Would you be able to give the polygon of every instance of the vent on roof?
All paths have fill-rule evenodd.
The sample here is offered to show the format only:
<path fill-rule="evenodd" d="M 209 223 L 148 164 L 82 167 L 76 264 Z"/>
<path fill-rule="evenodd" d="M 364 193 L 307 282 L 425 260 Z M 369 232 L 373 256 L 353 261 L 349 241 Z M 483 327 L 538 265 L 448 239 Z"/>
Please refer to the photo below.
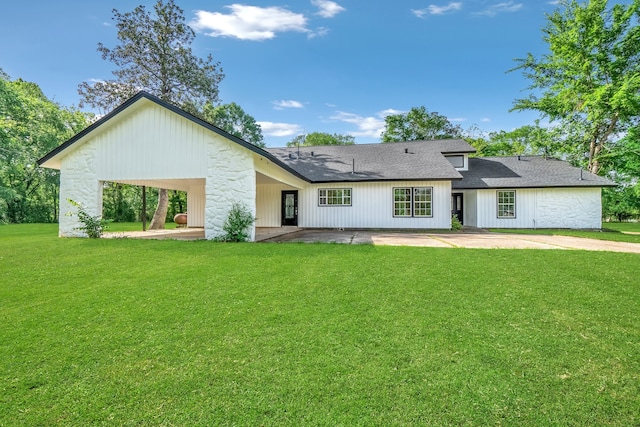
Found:
<path fill-rule="evenodd" d="M 313 157 L 315 155 L 313 150 L 312 152 L 311 150 L 311 156 Z"/>
<path fill-rule="evenodd" d="M 405 148 L 404 152 L 405 150 L 405 153 L 409 154 L 408 153 L 408 148 Z"/>

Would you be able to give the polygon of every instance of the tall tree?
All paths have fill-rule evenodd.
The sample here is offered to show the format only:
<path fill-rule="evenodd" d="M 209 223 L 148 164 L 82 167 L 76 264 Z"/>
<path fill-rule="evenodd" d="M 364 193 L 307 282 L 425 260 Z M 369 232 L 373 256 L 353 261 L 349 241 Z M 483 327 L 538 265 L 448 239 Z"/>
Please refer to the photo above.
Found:
<path fill-rule="evenodd" d="M 14 223 L 27 222 L 52 222 L 58 219 L 58 201 L 59 175 L 57 171 L 37 167 L 36 161 L 59 144 L 61 140 L 67 139 L 87 125 L 88 116 L 78 111 L 66 109 L 49 100 L 37 85 L 20 79 L 13 80 L 0 69 L 0 222 L 5 221 Z"/>
<path fill-rule="evenodd" d="M 233 103 L 215 106 L 211 103 L 206 103 L 200 116 L 206 121 L 220 128 L 233 135 L 261 148 L 266 146 L 264 142 L 261 127 L 252 116 L 248 114 L 238 105 Z"/>
<path fill-rule="evenodd" d="M 99 42 L 98 51 L 102 54 L 102 58 L 115 64 L 117 68 L 113 73 L 116 79 L 93 83 L 83 82 L 77 87 L 81 98 L 80 106 L 89 105 L 105 112 L 114 108 L 140 90 L 144 90 L 197 115 L 206 102 L 218 103 L 218 85 L 224 76 L 218 62 L 214 62 L 211 54 L 204 60 L 196 56 L 190 47 L 195 37 L 194 31 L 186 24 L 183 10 L 176 5 L 173 0 L 158 0 L 154 7 L 154 14 L 146 10 L 144 6 L 138 6 L 132 12 L 120 13 L 117 9 L 113 9 L 113 18 L 118 29 L 117 36 L 120 44 L 111 50 Z M 168 191 L 160 188 L 157 208 L 150 225 L 151 229 L 164 228 L 168 205 Z"/>
<path fill-rule="evenodd" d="M 453 125 L 447 117 L 436 112 L 430 112 L 423 106 L 419 107 L 414 107 L 407 113 L 390 115 L 385 118 L 385 129 L 382 134 L 382 142 L 400 142 L 407 141 L 458 138 L 462 136 L 462 128 L 458 125 Z"/>
<path fill-rule="evenodd" d="M 332 134 L 320 132 L 314 132 L 307 134 L 299 135 L 287 143 L 287 147 L 310 146 L 335 145 L 353 145 L 355 142 L 355 138 L 350 135 L 337 134 L 337 133 Z"/>
<path fill-rule="evenodd" d="M 560 122 L 567 130 L 567 145 L 564 150 L 575 156 L 588 152 L 587 167 L 593 173 L 601 172 L 601 157 L 611 148 L 615 148 L 615 142 L 629 127 L 638 123 L 640 111 L 640 28 L 637 23 L 640 16 L 640 0 L 634 0 L 628 5 L 616 4 L 608 10 L 608 0 L 589 0 L 580 4 L 577 0 L 563 0 L 559 9 L 549 16 L 547 24 L 543 30 L 543 40 L 548 44 L 549 52 L 537 58 L 530 52 L 526 58 L 517 60 L 518 65 L 513 70 L 520 70 L 531 82 L 529 89 L 534 92 L 528 97 L 514 101 L 514 110 L 537 110 L 551 120 Z"/>

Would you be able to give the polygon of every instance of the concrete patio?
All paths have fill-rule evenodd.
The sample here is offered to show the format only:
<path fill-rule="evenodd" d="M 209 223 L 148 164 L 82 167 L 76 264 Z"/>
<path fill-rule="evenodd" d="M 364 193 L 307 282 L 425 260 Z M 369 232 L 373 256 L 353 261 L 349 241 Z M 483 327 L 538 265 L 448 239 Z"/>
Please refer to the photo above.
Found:
<path fill-rule="evenodd" d="M 117 232 L 108 232 L 104 233 L 103 238 L 128 238 L 143 239 L 162 240 L 166 239 L 181 240 L 205 240 L 205 235 L 204 228 L 177 228 L 173 229 L 137 231 Z M 301 228 L 290 226 L 285 226 L 281 227 L 256 227 L 256 241 L 258 242 L 274 238 L 298 231 Z"/>
<path fill-rule="evenodd" d="M 495 233 L 480 229 L 465 227 L 461 232 L 452 232 L 416 231 L 410 232 L 395 230 L 351 230 L 329 229 L 301 229 L 296 226 L 282 227 L 256 228 L 256 242 L 277 243 L 313 243 L 318 242 L 348 244 L 363 244 L 403 246 L 451 248 L 553 249 L 604 251 L 640 253 L 640 244 L 600 240 L 566 236 Z M 179 229 L 105 233 L 103 238 L 124 238 L 147 239 L 200 240 L 204 239 L 204 228 L 180 228 Z"/>

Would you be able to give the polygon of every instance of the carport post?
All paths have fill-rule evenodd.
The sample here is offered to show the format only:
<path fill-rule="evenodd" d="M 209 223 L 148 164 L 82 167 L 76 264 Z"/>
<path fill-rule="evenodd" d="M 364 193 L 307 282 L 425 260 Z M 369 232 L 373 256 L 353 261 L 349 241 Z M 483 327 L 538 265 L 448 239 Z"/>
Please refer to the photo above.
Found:
<path fill-rule="evenodd" d="M 143 229 L 141 230 L 146 231 L 146 186 L 142 186 L 142 225 Z"/>

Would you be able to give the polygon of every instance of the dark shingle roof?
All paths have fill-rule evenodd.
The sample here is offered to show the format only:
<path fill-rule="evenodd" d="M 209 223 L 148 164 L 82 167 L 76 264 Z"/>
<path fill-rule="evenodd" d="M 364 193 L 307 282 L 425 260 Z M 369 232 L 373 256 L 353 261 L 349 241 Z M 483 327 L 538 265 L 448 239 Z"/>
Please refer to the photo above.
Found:
<path fill-rule="evenodd" d="M 463 140 L 438 140 L 436 141 L 417 141 L 398 143 L 359 144 L 344 146 L 320 146 L 293 148 L 267 148 L 266 150 L 283 163 L 313 182 L 344 182 L 390 180 L 454 180 L 463 178 L 460 174 L 441 153 L 470 153 L 476 150 Z"/>
<path fill-rule="evenodd" d="M 579 169 L 564 161 L 536 156 L 520 156 L 520 161 L 517 156 L 493 157 L 469 158 L 469 170 L 462 172 L 463 180 L 452 182 L 452 188 L 457 189 L 510 188 L 571 187 L 592 187 L 615 186 L 613 182 L 607 179 Z"/>

